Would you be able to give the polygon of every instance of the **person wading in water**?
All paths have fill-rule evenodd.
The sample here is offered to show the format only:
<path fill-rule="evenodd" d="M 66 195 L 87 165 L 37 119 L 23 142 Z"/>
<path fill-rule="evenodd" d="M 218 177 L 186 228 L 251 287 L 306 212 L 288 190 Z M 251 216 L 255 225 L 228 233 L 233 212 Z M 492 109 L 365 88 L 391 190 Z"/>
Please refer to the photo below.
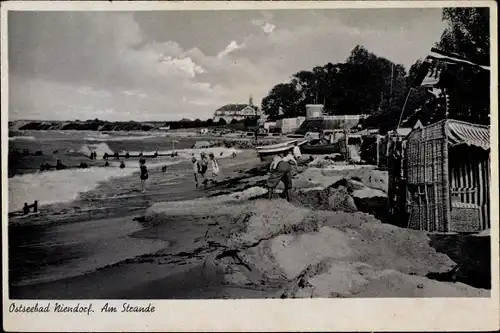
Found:
<path fill-rule="evenodd" d="M 145 188 L 145 183 L 148 178 L 148 171 L 146 165 L 146 160 L 144 159 L 140 159 L 139 164 L 140 162 L 140 173 L 141 185 L 141 189 L 142 193 L 145 193 L 146 189 Z"/>

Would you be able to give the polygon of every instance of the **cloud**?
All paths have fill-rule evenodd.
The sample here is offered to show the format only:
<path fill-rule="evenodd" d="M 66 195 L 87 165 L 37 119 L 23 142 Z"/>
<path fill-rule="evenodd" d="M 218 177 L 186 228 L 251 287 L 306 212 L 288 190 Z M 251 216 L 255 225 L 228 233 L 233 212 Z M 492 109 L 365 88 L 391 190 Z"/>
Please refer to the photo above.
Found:
<path fill-rule="evenodd" d="M 84 86 L 77 89 L 77 92 L 83 95 L 88 95 L 86 96 L 92 95 L 102 97 L 111 97 L 111 94 L 108 92 L 102 89 L 97 89 L 97 90 L 87 86 Z"/>
<path fill-rule="evenodd" d="M 232 40 L 226 47 L 226 48 L 217 54 L 217 58 L 220 59 L 226 56 L 230 53 L 238 49 L 240 49 L 244 47 L 244 45 L 239 45 L 236 41 Z"/>
<path fill-rule="evenodd" d="M 275 84 L 288 80 L 293 73 L 327 63 L 344 61 L 354 46 L 361 44 L 371 51 L 408 67 L 438 40 L 443 28 L 439 10 L 371 11 L 317 11 L 302 10 L 265 12 L 251 11 L 232 11 L 221 17 L 220 13 L 206 12 L 162 12 L 133 14 L 124 12 L 15 12 L 9 14 L 10 117 L 38 119 L 98 118 L 114 120 L 159 120 L 189 118 L 209 118 L 222 104 L 246 102 L 251 94 L 257 103 Z"/>
<path fill-rule="evenodd" d="M 145 93 L 144 93 L 137 91 L 130 91 L 126 90 L 122 93 L 128 96 L 136 96 L 140 98 L 146 98 L 149 96 Z"/>
<path fill-rule="evenodd" d="M 262 28 L 265 33 L 271 33 L 274 29 L 275 27 L 276 26 L 270 23 L 265 23 L 265 24 Z"/>
<path fill-rule="evenodd" d="M 180 58 L 173 58 L 170 56 L 166 56 L 168 57 L 162 59 L 162 62 L 170 68 L 185 73 L 191 77 L 195 77 L 196 74 L 203 73 L 204 69 L 200 66 L 193 62 L 193 61 L 190 57 Z"/>
<path fill-rule="evenodd" d="M 263 19 L 253 19 L 255 20 L 251 20 L 250 23 L 255 26 L 259 27 L 267 34 L 271 33 L 275 28 L 276 26 L 268 22 L 267 22 Z"/>

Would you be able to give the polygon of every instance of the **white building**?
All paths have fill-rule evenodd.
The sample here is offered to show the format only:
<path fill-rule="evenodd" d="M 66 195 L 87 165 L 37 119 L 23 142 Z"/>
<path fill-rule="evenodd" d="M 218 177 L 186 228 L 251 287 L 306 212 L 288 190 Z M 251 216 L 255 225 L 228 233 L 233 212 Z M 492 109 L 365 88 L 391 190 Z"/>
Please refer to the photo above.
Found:
<path fill-rule="evenodd" d="M 272 127 L 273 128 L 277 127 L 277 123 L 275 122 L 268 121 L 270 122 L 266 122 L 263 124 L 263 128 L 269 131 Z"/>
<path fill-rule="evenodd" d="M 247 118 L 256 118 L 260 117 L 262 113 L 259 108 L 253 105 L 249 104 L 228 104 L 216 110 L 214 113 L 213 121 L 216 123 L 220 121 L 220 119 L 225 119 L 226 123 L 230 123 L 234 120 L 241 121 Z"/>
<path fill-rule="evenodd" d="M 286 118 L 280 119 L 276 121 L 276 127 L 280 128 L 281 129 L 281 133 L 291 133 L 298 129 L 305 120 L 307 118 L 303 117 L 297 117 L 295 118 Z"/>

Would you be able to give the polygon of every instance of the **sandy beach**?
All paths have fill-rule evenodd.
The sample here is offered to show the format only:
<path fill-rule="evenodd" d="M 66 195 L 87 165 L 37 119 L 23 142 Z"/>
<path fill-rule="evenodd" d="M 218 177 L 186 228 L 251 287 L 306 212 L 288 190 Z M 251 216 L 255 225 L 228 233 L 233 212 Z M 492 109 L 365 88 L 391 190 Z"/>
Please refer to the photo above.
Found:
<path fill-rule="evenodd" d="M 148 183 L 148 192 L 143 195 L 137 192 L 137 174 L 101 184 L 94 190 L 85 193 L 74 203 L 53 205 L 32 219 L 30 225 L 23 225 L 21 218 L 9 227 L 10 253 L 10 297 L 14 299 L 158 299 L 331 297 L 488 297 L 489 291 L 480 276 L 477 282 L 447 276 L 460 260 L 445 251 L 453 243 L 457 251 L 473 238 L 479 253 L 487 253 L 489 238 L 471 236 L 466 240 L 450 237 L 439 239 L 422 232 L 405 229 L 382 222 L 386 199 L 387 174 L 369 166 L 334 165 L 321 159 L 314 160 L 295 177 L 291 204 L 278 197 L 267 201 L 265 185 L 267 165 L 259 160 L 254 151 L 248 150 L 221 161 L 224 178 L 218 185 L 203 189 L 195 189 L 189 162 L 181 161 L 170 166 L 167 173 L 153 172 Z M 109 185 L 118 190 L 113 198 L 104 199 L 98 195 L 108 190 Z M 475 272 L 484 272 L 488 267 L 475 267 Z"/>

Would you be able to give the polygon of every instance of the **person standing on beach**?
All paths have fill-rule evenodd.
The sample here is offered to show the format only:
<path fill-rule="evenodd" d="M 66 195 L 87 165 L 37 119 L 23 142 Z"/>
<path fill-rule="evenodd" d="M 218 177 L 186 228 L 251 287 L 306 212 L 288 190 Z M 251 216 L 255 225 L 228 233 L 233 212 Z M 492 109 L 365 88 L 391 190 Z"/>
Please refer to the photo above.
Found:
<path fill-rule="evenodd" d="M 146 160 L 144 159 L 140 159 L 140 171 L 141 187 L 142 193 L 145 193 L 145 183 L 148 178 L 148 171 L 146 165 Z"/>
<path fill-rule="evenodd" d="M 302 155 L 299 147 L 297 142 L 294 143 L 293 154 L 294 156 L 297 161 L 302 157 Z"/>
<path fill-rule="evenodd" d="M 206 181 L 205 174 L 208 168 L 208 161 L 205 153 L 201 153 L 200 155 L 201 159 L 199 160 L 198 161 L 198 173 L 203 179 L 202 183 L 206 185 Z"/>
<path fill-rule="evenodd" d="M 214 179 L 215 180 L 216 180 L 218 176 L 220 171 L 219 164 L 213 153 L 210 153 L 209 156 L 212 163 L 212 175 Z"/>
<path fill-rule="evenodd" d="M 56 170 L 62 170 L 67 168 L 66 166 L 62 164 L 61 160 L 58 159 L 56 163 Z"/>
<path fill-rule="evenodd" d="M 191 158 L 193 169 L 194 177 L 196 184 L 196 188 L 198 188 L 199 184 L 197 175 L 198 173 L 198 162 L 196 158 L 193 153 L 192 160 Z"/>
<path fill-rule="evenodd" d="M 292 188 L 292 184 L 291 167 L 288 161 L 283 161 L 283 154 L 278 154 L 273 160 L 270 166 L 270 171 L 271 173 L 267 181 L 268 193 L 268 198 L 271 199 L 273 194 L 274 190 L 280 182 L 284 182 L 285 189 L 284 189 L 286 200 L 290 202 L 290 189 Z"/>
<path fill-rule="evenodd" d="M 290 166 L 290 170 L 291 174 L 292 177 L 298 174 L 298 163 L 294 156 L 293 152 L 290 149 L 286 154 L 286 155 L 283 159 L 283 161 L 287 162 Z"/>

